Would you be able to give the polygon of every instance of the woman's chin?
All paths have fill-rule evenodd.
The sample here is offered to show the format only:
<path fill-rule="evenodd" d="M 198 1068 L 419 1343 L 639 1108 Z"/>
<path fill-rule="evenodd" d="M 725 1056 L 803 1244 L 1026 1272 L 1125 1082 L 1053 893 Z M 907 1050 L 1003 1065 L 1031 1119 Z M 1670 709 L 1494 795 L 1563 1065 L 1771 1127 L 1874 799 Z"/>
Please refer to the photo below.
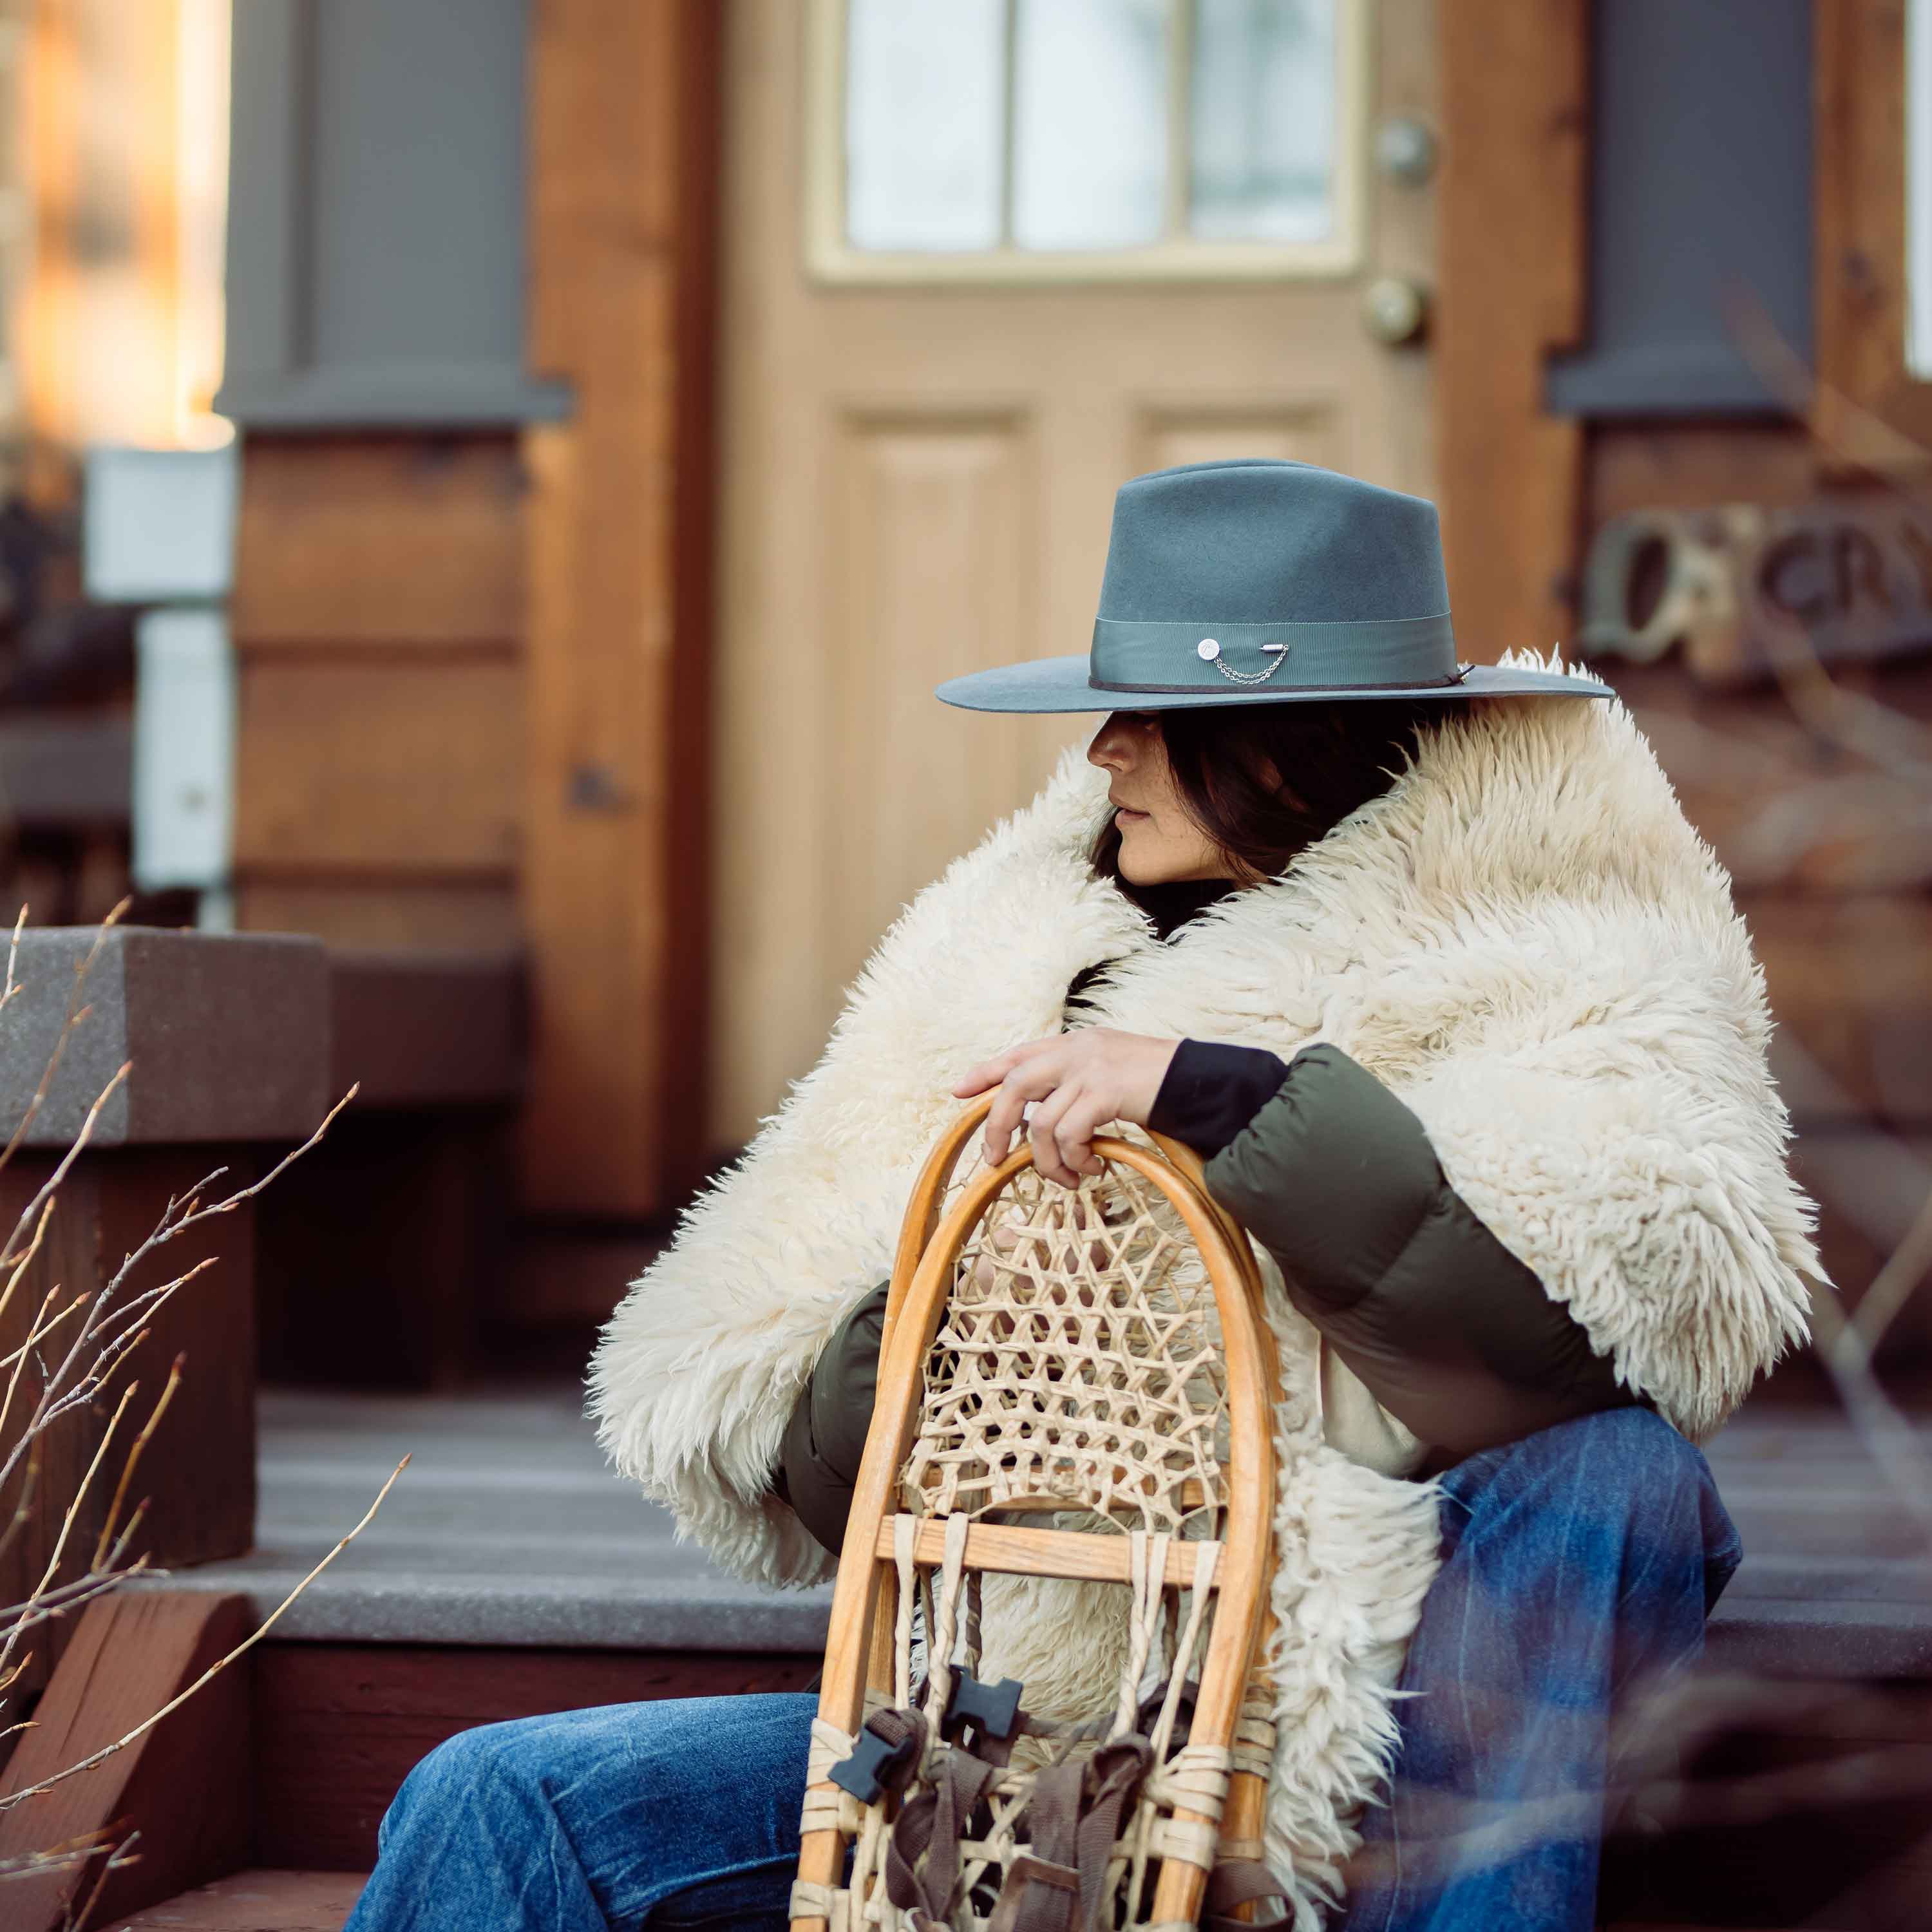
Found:
<path fill-rule="evenodd" d="M 1164 862 L 1160 856 L 1133 854 L 1124 840 L 1117 862 L 1120 878 L 1130 885 L 1140 887 L 1150 887 L 1174 882 L 1180 875 L 1171 860 Z"/>

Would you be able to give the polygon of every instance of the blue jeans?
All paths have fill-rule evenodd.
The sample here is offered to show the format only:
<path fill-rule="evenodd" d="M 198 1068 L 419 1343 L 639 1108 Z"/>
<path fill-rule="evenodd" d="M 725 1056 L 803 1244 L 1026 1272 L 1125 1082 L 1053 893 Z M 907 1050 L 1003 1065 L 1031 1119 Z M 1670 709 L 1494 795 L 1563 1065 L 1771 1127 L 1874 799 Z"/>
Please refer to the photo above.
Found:
<path fill-rule="evenodd" d="M 1630 1690 L 1697 1654 L 1706 1612 L 1740 1560 L 1740 1545 L 1701 1454 L 1650 1412 L 1633 1408 L 1571 1422 L 1460 1463 L 1442 1478 L 1444 1565 L 1426 1598 L 1402 1678 L 1401 1742 L 1389 1803 L 1370 1808 L 1340 1927 L 1348 1932 L 1582 1932 L 1593 1924 L 1611 1713 Z M 344 1932 L 630 1932 L 638 1926 L 779 1928 L 785 1922 L 814 1696 L 774 1695 L 641 1702 L 492 1724 L 452 1738 L 412 1772 L 382 1823 L 380 1860 Z"/>

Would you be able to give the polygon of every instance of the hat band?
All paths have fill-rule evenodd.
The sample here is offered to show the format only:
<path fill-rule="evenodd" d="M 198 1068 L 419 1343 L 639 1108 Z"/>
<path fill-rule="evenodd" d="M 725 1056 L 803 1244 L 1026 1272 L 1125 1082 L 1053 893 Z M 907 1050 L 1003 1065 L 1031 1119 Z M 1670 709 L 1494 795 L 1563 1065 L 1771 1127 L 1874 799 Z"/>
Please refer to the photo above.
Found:
<path fill-rule="evenodd" d="M 1096 620 L 1090 657 L 1090 688 L 1126 693 L 1166 694 L 1231 688 L 1391 689 L 1455 684 L 1461 680 L 1449 613 L 1414 619 L 1314 622 L 1186 622 Z"/>

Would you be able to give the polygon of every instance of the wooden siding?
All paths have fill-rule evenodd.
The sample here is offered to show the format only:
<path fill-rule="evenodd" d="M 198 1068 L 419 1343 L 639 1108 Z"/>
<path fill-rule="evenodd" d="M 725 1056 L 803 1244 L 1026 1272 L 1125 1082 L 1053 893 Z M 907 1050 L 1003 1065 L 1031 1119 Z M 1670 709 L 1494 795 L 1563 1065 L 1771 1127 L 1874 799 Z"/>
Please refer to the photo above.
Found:
<path fill-rule="evenodd" d="M 241 676 L 236 846 L 238 922 L 246 929 L 310 931 L 338 944 L 502 946 L 515 937 L 523 698 L 523 464 L 514 435 L 488 431 L 458 436 L 404 433 L 336 436 L 250 435 L 244 451 L 232 623 Z"/>

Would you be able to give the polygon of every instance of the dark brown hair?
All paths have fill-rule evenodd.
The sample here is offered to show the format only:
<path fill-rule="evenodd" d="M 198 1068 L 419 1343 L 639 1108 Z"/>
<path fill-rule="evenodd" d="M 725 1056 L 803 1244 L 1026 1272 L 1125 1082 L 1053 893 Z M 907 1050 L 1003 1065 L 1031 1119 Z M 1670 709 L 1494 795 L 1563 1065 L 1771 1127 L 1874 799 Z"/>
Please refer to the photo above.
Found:
<path fill-rule="evenodd" d="M 1319 840 L 1349 814 L 1388 790 L 1415 754 L 1423 729 L 1466 710 L 1469 698 L 1376 699 L 1182 710 L 1147 714 L 1160 730 L 1177 788 L 1190 816 L 1227 857 L 1229 874 L 1246 884 L 1280 874 L 1299 852 Z M 1137 896 L 1118 870 L 1120 833 L 1111 815 L 1097 837 L 1091 855 L 1094 871 Z"/>

